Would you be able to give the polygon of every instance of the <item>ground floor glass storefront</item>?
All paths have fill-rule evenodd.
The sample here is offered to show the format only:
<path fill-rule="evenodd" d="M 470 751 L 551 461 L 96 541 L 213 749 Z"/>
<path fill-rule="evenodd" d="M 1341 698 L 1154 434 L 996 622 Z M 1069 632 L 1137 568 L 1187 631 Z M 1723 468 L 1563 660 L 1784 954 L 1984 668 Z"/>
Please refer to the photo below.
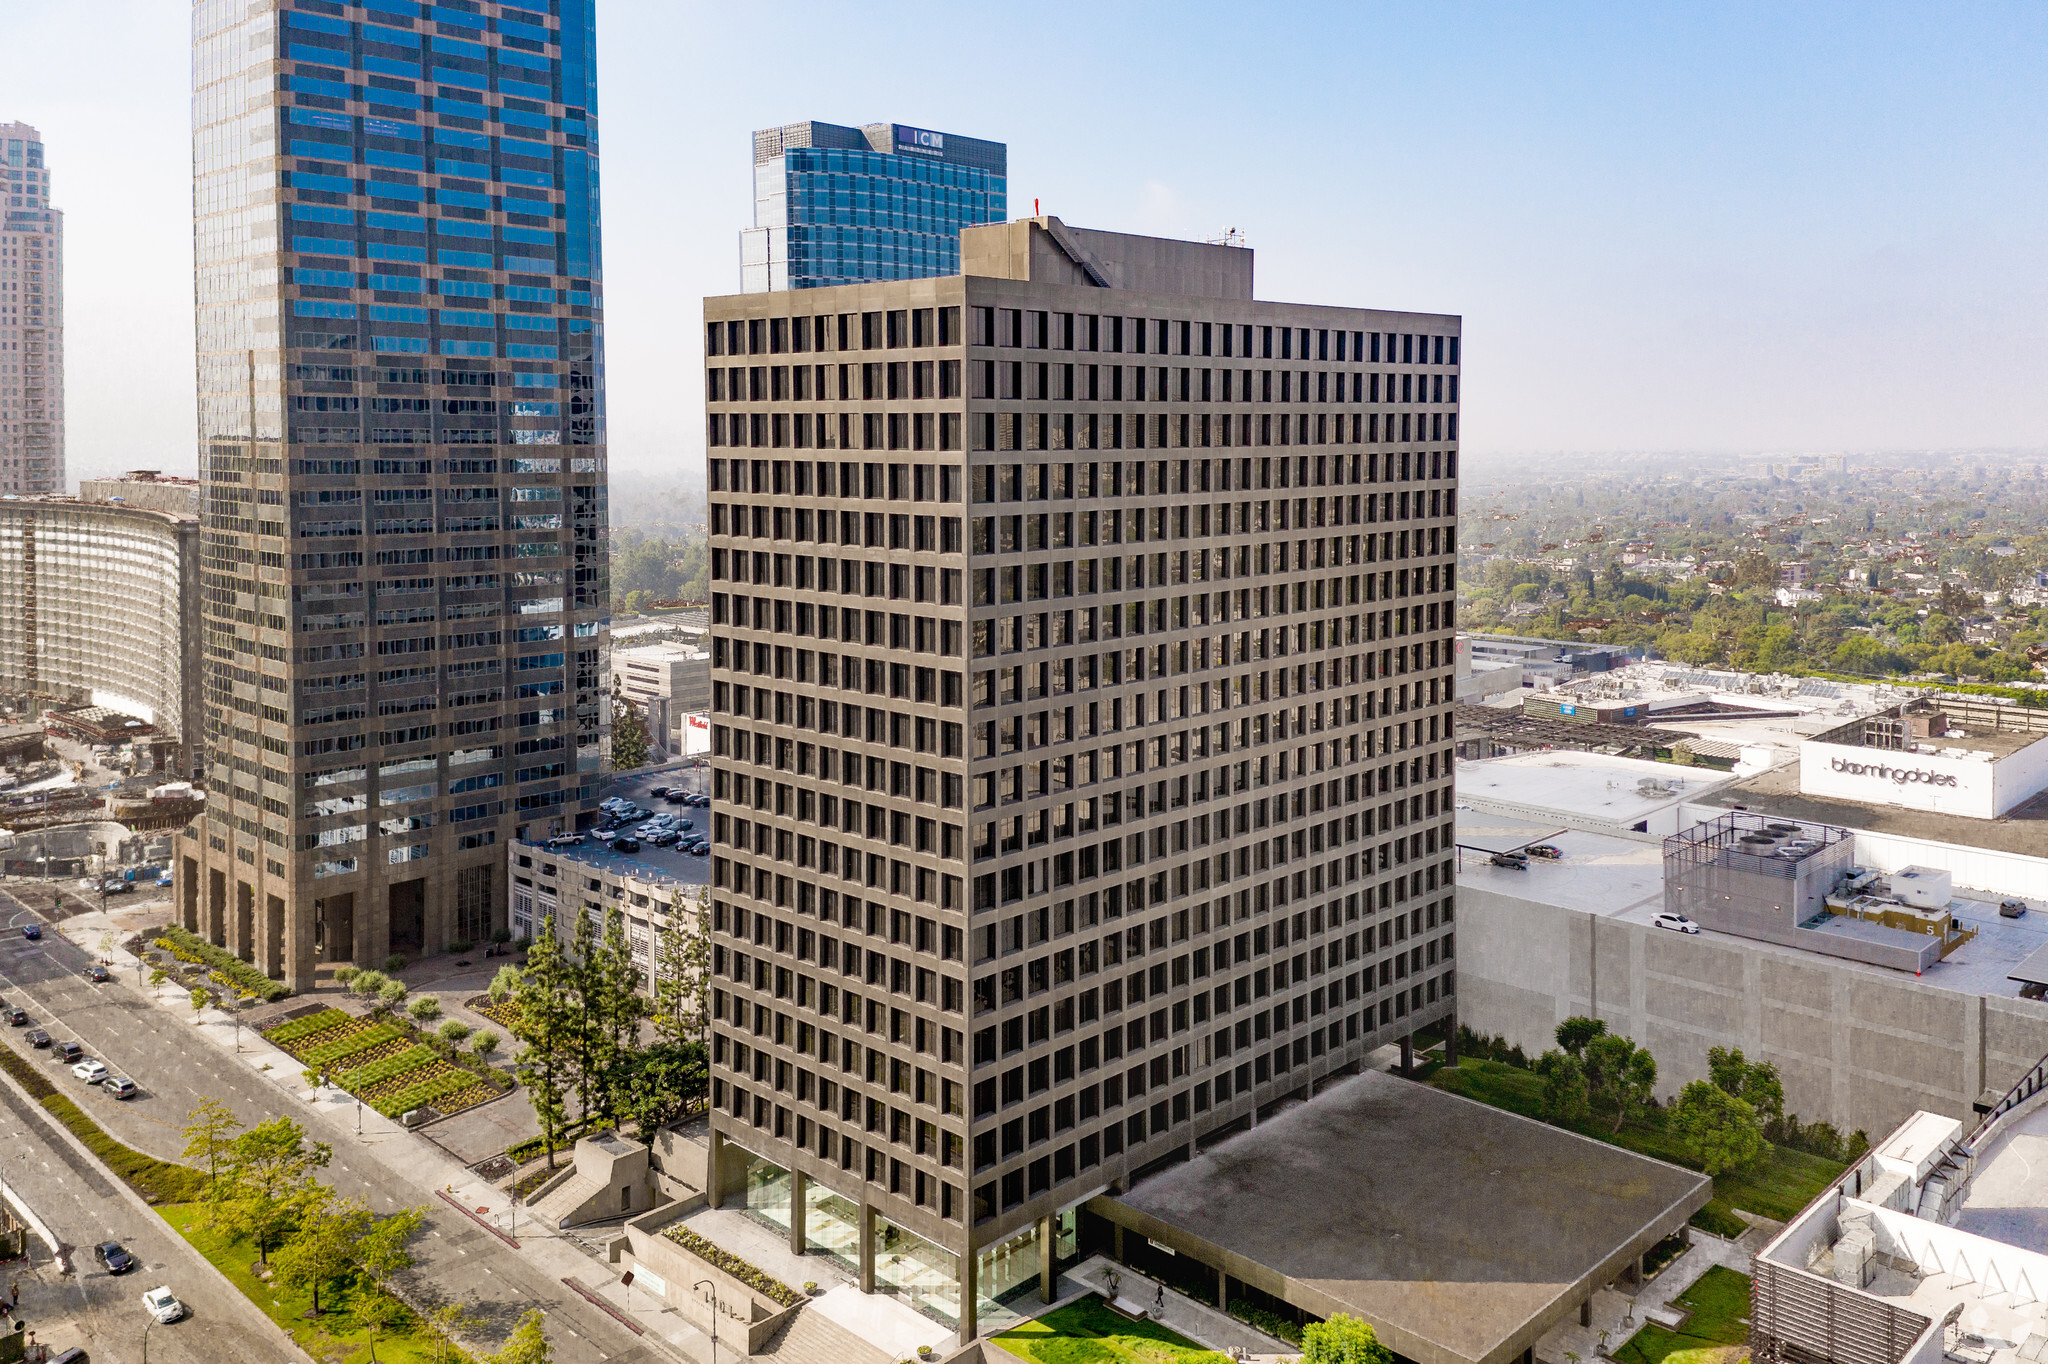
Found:
<path fill-rule="evenodd" d="M 814 1182 L 809 1182 L 805 1190 L 805 1242 L 808 1252 L 823 1256 L 851 1275 L 859 1273 L 859 1205 Z"/>
<path fill-rule="evenodd" d="M 745 1167 L 745 1213 L 787 1236 L 790 1230 L 791 1177 L 788 1171 L 764 1159 L 750 1156 Z"/>

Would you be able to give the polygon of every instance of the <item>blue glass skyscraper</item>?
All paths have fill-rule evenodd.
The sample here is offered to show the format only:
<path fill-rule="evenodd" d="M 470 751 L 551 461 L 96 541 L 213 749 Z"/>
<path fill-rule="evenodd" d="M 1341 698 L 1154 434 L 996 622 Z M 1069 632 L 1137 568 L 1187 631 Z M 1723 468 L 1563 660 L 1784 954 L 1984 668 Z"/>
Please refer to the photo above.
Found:
<path fill-rule="evenodd" d="M 193 0 L 194 183 L 207 813 L 180 838 L 177 892 L 182 923 L 295 986 L 311 985 L 318 961 L 370 962 L 484 939 L 506 926 L 505 843 L 519 832 L 555 833 L 591 807 L 608 758 L 606 464 L 594 0 Z"/>
<path fill-rule="evenodd" d="M 742 292 L 758 292 L 949 275 L 959 271 L 959 232 L 964 228 L 1007 219 L 1006 145 L 896 124 L 870 124 L 857 128 L 809 121 L 754 133 L 755 225 L 741 233 Z"/>

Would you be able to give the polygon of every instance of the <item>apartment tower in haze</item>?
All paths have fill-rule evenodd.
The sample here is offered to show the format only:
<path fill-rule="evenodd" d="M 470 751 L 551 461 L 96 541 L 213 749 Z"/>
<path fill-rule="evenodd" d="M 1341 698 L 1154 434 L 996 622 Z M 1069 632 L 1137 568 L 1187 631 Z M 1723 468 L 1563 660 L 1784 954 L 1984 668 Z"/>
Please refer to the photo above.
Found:
<path fill-rule="evenodd" d="M 483 938 L 505 923 L 504 839 L 571 826 L 592 801 L 607 759 L 607 513 L 594 1 L 368 0 L 199 0 L 193 5 L 194 180 L 208 812 L 180 840 L 177 893 L 182 921 L 282 979 L 308 984 L 319 960 L 371 962 Z"/>
<path fill-rule="evenodd" d="M 63 214 L 51 207 L 51 179 L 41 135 L 36 128 L 19 122 L 0 125 L 0 494 L 62 493 L 65 486 L 63 275 Z"/>
<path fill-rule="evenodd" d="M 995 1302 L 1050 1286 L 1097 1234 L 1082 1205 L 1261 1118 L 1421 1027 L 1455 1025 L 1452 728 L 1460 328 L 1458 317 L 1257 301 L 1250 250 L 1077 230 L 1044 218 L 966 230 L 960 275 L 706 300 L 712 623 L 712 1200 L 738 1204 L 970 1337 Z"/>
<path fill-rule="evenodd" d="M 890 123 L 851 127 L 808 121 L 754 132 L 755 224 L 741 233 L 742 291 L 752 293 L 948 275 L 959 271 L 959 232 L 966 227 L 1003 221 L 1007 215 L 1007 152 L 1004 144 Z"/>

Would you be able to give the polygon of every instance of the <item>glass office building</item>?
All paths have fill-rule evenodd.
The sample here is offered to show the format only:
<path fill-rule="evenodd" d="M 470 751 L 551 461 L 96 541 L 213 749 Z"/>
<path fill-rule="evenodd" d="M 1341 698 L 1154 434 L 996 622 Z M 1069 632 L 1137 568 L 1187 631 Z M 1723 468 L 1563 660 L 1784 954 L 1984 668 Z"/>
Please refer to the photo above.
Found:
<path fill-rule="evenodd" d="M 959 232 L 966 227 L 1003 221 L 1007 218 L 1006 145 L 896 124 L 871 124 L 857 128 L 809 121 L 754 133 L 755 225 L 741 232 L 742 292 L 752 293 L 948 275 L 959 272 Z"/>
<path fill-rule="evenodd" d="M 17 121 L 0 125 L 0 494 L 62 493 L 65 485 L 64 358 L 63 339 L 63 214 L 50 206 L 50 175 L 40 131 Z"/>
<path fill-rule="evenodd" d="M 505 923 L 504 840 L 572 825 L 591 804 L 607 758 L 607 512 L 594 0 L 534 0 L 532 7 L 468 1 L 194 0 L 194 184 L 207 816 L 184 833 L 176 870 L 184 923 L 293 985 L 309 985 L 320 960 L 370 963 L 482 939 Z"/>

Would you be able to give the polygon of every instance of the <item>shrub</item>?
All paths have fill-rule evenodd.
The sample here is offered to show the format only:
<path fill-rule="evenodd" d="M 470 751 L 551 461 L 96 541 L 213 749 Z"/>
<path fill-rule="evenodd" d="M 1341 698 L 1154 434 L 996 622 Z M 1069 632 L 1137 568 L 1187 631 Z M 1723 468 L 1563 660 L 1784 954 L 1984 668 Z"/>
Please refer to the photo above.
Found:
<path fill-rule="evenodd" d="M 402 981 L 387 979 L 378 992 L 379 1001 L 389 1007 L 396 1007 L 404 1001 L 409 989 Z"/>
<path fill-rule="evenodd" d="M 155 942 L 182 962 L 202 964 L 220 974 L 240 992 L 253 995 L 267 1002 L 287 997 L 292 991 L 284 982 L 272 980 L 256 967 L 229 952 L 178 926 L 172 925 L 162 929 Z"/>
<path fill-rule="evenodd" d="M 350 1022 L 350 1015 L 340 1010 L 326 1009 L 318 1013 L 286 1022 L 270 1030 L 265 1037 L 273 1044 L 282 1047 L 290 1043 L 302 1040 Z"/>
<path fill-rule="evenodd" d="M 406 1012 L 414 1019 L 420 1022 L 429 1022 L 440 1016 L 442 1009 L 439 999 L 430 995 L 423 995 L 413 999 L 406 1007 Z"/>
<path fill-rule="evenodd" d="M 336 968 L 334 972 L 334 978 L 338 984 L 347 986 L 359 972 L 359 968 L 353 965 L 344 965 Z"/>
<path fill-rule="evenodd" d="M 408 960 L 403 954 L 393 954 L 384 961 L 384 972 L 394 974 L 400 972 L 408 965 Z"/>
<path fill-rule="evenodd" d="M 350 982 L 350 987 L 355 994 L 368 998 L 375 998 L 390 979 L 382 973 L 372 970 L 362 970 L 355 973 Z"/>
<path fill-rule="evenodd" d="M 310 1066 L 323 1068 L 381 1045 L 401 1039 L 406 1035 L 399 1027 L 388 1023 L 376 1025 L 362 1031 L 313 1047 L 302 1054 L 300 1059 Z"/>
<path fill-rule="evenodd" d="M 457 955 L 467 954 L 472 950 L 474 945 L 471 941 L 464 939 L 457 939 L 449 942 L 446 949 L 449 953 Z"/>
<path fill-rule="evenodd" d="M 791 1306 L 803 1301 L 803 1295 L 740 1257 L 732 1254 L 692 1231 L 679 1221 L 663 1228 L 663 1235 L 708 1264 L 721 1270 L 755 1291 L 783 1306 Z"/>
<path fill-rule="evenodd" d="M 467 1038 L 472 1030 L 469 1025 L 453 1018 L 443 1021 L 437 1031 L 439 1036 L 452 1043 L 459 1043 Z"/>
<path fill-rule="evenodd" d="M 498 928 L 493 930 L 490 936 L 490 941 L 495 944 L 505 944 L 512 941 L 512 934 L 508 928 Z"/>
<path fill-rule="evenodd" d="M 522 973 L 518 967 L 506 965 L 499 968 L 488 987 L 488 994 L 493 1003 L 504 1003 L 518 988 L 522 978 Z"/>
<path fill-rule="evenodd" d="M 431 1048 L 422 1045 L 413 1047 L 399 1054 L 343 1072 L 335 1078 L 340 1085 L 351 1092 L 356 1092 L 415 1068 L 436 1063 L 439 1059 Z"/>
<path fill-rule="evenodd" d="M 482 1030 L 476 1034 L 471 1044 L 472 1049 L 477 1056 L 486 1058 L 495 1051 L 499 1043 L 499 1039 L 495 1033 L 489 1030 Z"/>

